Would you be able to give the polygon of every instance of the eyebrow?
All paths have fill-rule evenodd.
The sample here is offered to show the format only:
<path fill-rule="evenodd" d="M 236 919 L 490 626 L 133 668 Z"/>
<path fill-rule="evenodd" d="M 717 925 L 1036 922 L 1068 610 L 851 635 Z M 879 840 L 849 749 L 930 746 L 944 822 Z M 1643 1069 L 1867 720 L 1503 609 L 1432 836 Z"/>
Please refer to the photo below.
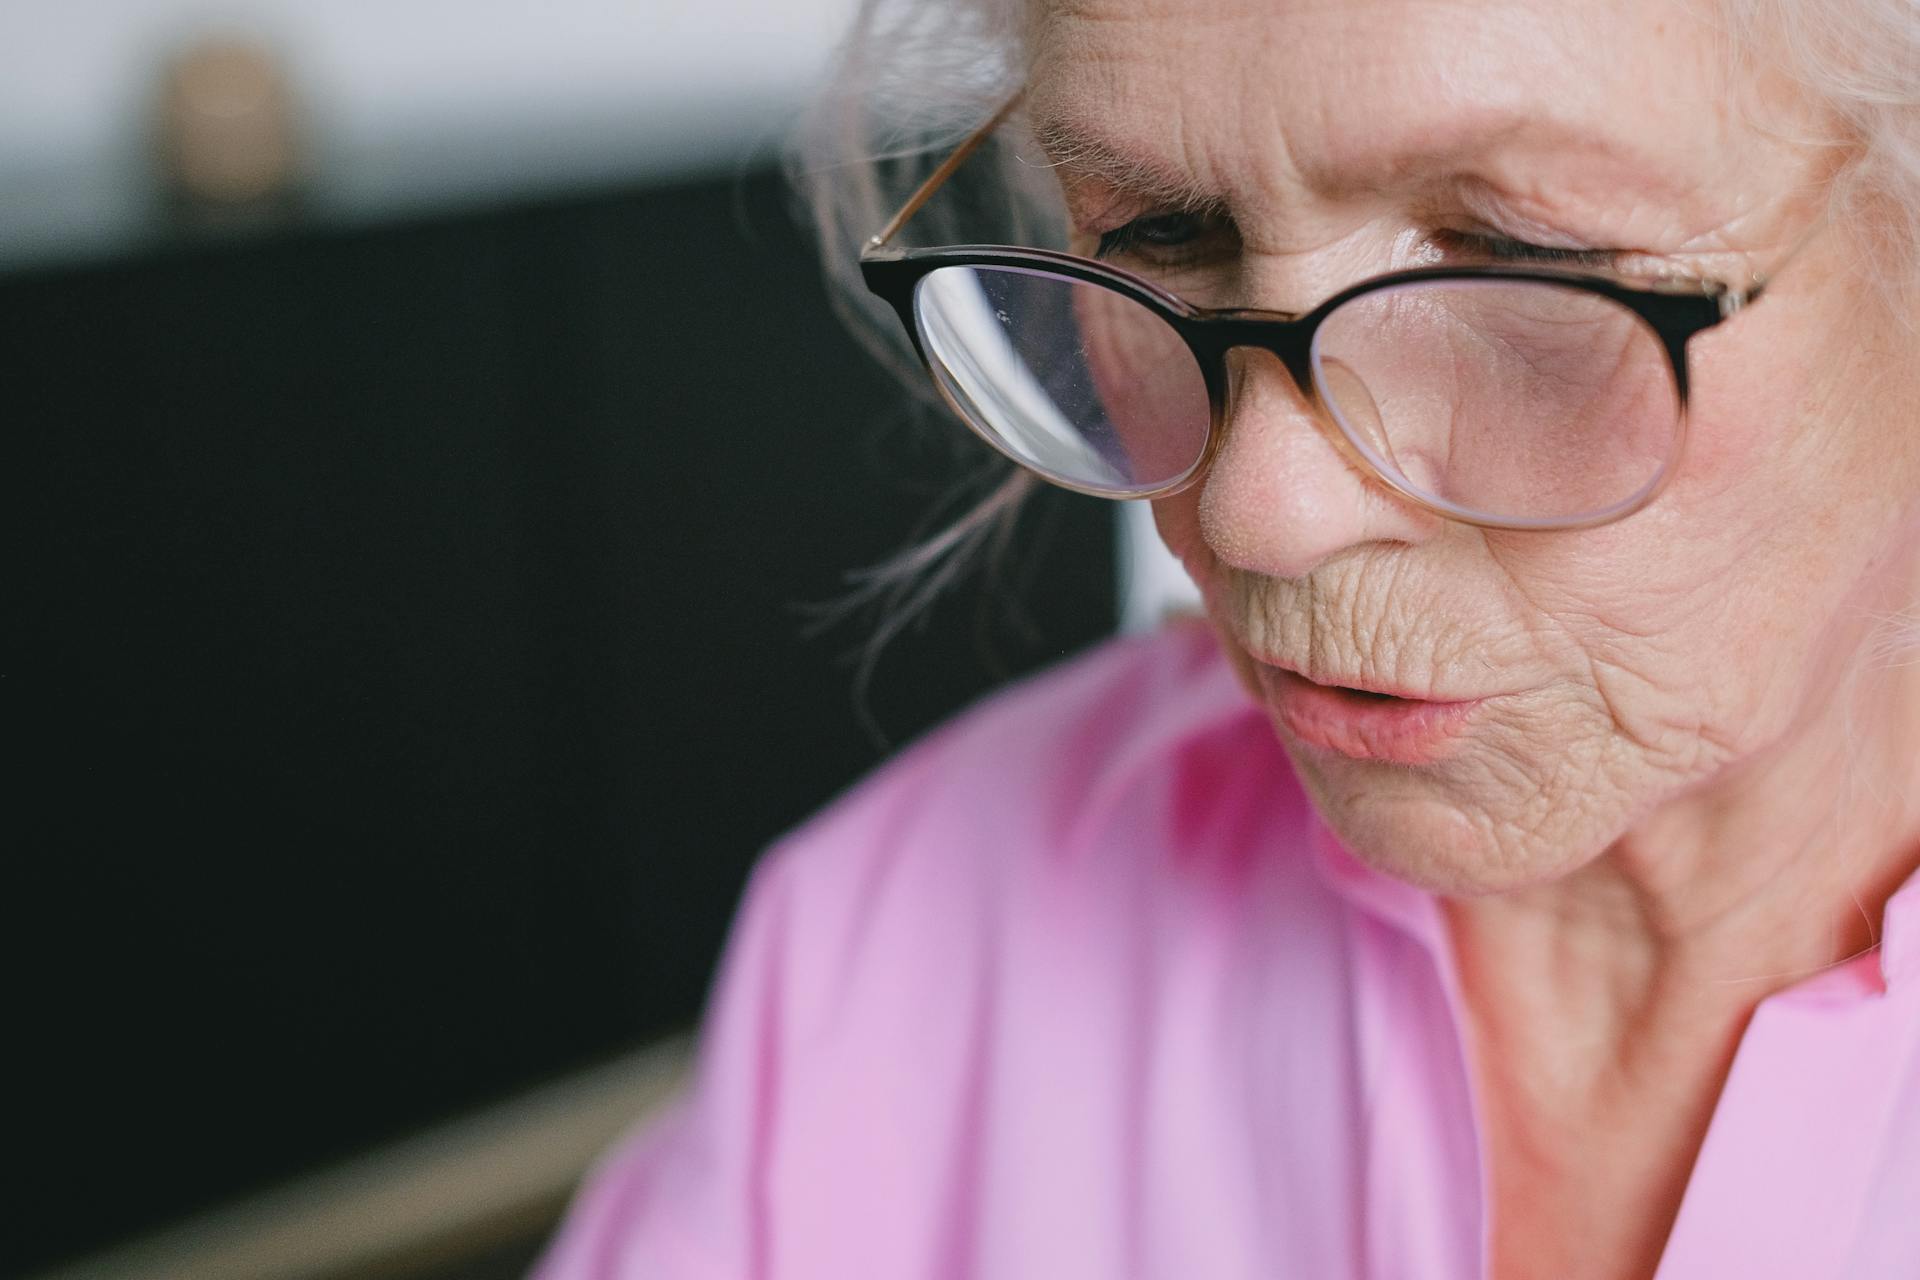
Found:
<path fill-rule="evenodd" d="M 1322 173 L 1312 185 L 1324 194 L 1337 195 L 1398 185 L 1432 191 L 1459 189 L 1459 180 L 1481 174 L 1468 158 L 1522 142 L 1535 150 L 1607 161 L 1609 172 L 1631 176 L 1632 187 L 1669 196 L 1692 194 L 1662 174 L 1654 160 L 1630 147 L 1548 117 L 1515 115 L 1505 118 L 1476 121 L 1436 147 L 1375 157 L 1364 174 L 1344 175 L 1344 181 Z M 1112 190 L 1118 198 L 1179 212 L 1223 212 L 1228 200 L 1186 173 L 1137 154 L 1068 116 L 1035 121 L 1032 135 L 1048 157 L 1048 163 L 1068 176 L 1069 205 L 1075 205 L 1072 180 L 1091 181 Z M 1608 183 L 1610 190 L 1622 186 L 1618 180 Z"/>
<path fill-rule="evenodd" d="M 1036 123 L 1032 133 L 1046 157 L 1046 166 L 1065 174 L 1071 181 L 1095 181 L 1125 196 L 1157 206 L 1189 213 L 1224 208 L 1225 200 L 1187 174 L 1154 163 L 1138 155 L 1130 154 L 1105 139 L 1067 120 L 1055 118 Z"/>

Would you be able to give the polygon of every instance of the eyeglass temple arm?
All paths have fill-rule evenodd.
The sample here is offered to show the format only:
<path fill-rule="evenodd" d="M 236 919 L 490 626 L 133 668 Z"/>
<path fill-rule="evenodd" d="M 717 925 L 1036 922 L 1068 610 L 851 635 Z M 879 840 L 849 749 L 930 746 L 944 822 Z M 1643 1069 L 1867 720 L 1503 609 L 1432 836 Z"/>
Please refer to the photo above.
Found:
<path fill-rule="evenodd" d="M 966 160 L 974 153 L 1017 106 L 1025 95 L 1024 88 L 1014 94 L 995 111 L 992 116 L 965 138 L 911 195 L 880 231 L 868 239 L 864 248 L 869 250 L 883 247 L 897 235 L 905 225 Z"/>
<path fill-rule="evenodd" d="M 1763 271 L 1755 274 L 1744 288 L 1729 290 L 1720 296 L 1720 308 L 1723 316 L 1729 316 L 1756 301 L 1785 268 L 1793 262 L 1820 231 L 1825 229 L 1829 221 L 1829 213 L 1823 212 L 1778 259 Z"/>

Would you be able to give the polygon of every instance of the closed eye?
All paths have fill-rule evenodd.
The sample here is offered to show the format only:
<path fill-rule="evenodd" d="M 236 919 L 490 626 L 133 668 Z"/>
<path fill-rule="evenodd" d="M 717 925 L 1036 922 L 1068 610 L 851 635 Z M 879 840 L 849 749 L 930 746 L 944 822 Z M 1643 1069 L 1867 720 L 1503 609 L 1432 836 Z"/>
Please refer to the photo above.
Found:
<path fill-rule="evenodd" d="M 1497 262 L 1538 264 L 1604 272 L 1616 271 L 1623 257 L 1623 251 L 1610 249 L 1579 249 L 1540 245 L 1503 236 L 1452 231 L 1436 233 L 1435 239 L 1445 248 L 1450 248 L 1477 259 Z"/>
<path fill-rule="evenodd" d="M 1190 253 L 1209 238 L 1231 230 L 1231 222 L 1222 214 L 1205 211 L 1170 211 L 1144 215 L 1100 234 L 1094 257 L 1104 260 L 1135 254 L 1160 262 L 1183 257 L 1183 251 Z"/>
<path fill-rule="evenodd" d="M 1106 260 L 1134 255 L 1165 264 L 1189 256 L 1208 238 L 1232 229 L 1224 215 L 1204 211 L 1170 211 L 1144 215 L 1100 234 L 1094 256 Z M 1623 251 L 1542 245 L 1501 235 L 1444 230 L 1434 236 L 1442 247 L 1481 261 L 1545 265 L 1605 272 L 1618 269 Z"/>

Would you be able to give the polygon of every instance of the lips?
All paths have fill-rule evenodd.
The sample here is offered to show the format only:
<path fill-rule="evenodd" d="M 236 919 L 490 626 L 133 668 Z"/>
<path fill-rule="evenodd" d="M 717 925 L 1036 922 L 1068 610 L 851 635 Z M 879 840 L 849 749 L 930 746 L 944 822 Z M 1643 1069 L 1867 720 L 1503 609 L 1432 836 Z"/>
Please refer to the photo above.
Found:
<path fill-rule="evenodd" d="M 1283 666 L 1261 663 L 1256 668 L 1269 705 L 1280 725 L 1303 744 L 1357 760 L 1416 765 L 1431 764 L 1449 757 L 1463 745 L 1476 710 L 1485 699 L 1437 700 L 1401 692 L 1315 682 Z"/>

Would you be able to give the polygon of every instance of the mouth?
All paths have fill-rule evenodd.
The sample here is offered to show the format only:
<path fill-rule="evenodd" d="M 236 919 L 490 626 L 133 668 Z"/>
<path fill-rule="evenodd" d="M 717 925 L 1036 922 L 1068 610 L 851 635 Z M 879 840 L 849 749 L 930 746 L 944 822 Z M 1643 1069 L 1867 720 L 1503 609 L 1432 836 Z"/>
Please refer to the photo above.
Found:
<path fill-rule="evenodd" d="M 1436 763 L 1459 751 L 1470 731 L 1475 712 L 1486 699 L 1436 700 L 1407 693 L 1317 682 L 1278 664 L 1256 662 L 1259 681 L 1273 715 L 1285 731 L 1305 746 L 1353 759 L 1415 766 Z"/>

